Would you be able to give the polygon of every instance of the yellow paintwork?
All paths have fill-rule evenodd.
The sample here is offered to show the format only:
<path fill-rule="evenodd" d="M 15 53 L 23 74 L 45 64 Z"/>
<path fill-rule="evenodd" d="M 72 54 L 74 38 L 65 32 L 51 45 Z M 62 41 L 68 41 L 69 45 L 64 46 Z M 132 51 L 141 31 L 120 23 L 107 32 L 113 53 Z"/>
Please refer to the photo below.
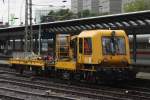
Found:
<path fill-rule="evenodd" d="M 126 61 L 126 62 L 130 63 L 129 45 L 129 43 L 128 38 L 123 30 L 93 30 L 89 31 L 83 31 L 83 32 L 79 34 L 78 39 L 78 45 L 79 43 L 79 38 L 82 38 L 84 42 L 84 38 L 88 38 L 87 37 L 92 39 L 92 55 L 84 55 L 84 48 L 83 49 L 83 54 L 79 53 L 79 48 L 78 51 L 78 63 L 83 64 L 102 64 L 100 63 L 104 61 L 105 58 L 106 62 L 116 64 L 116 63 L 118 64 L 122 62 L 122 61 Z M 126 55 L 114 55 L 116 56 L 110 55 L 103 55 L 102 50 L 102 41 L 101 41 L 103 36 L 111 36 L 112 31 L 115 31 L 115 36 L 121 36 L 125 38 L 126 50 Z M 84 43 L 83 42 L 83 47 L 84 47 Z"/>
<path fill-rule="evenodd" d="M 67 42 L 65 46 L 63 46 L 60 42 L 61 38 L 60 40 L 59 35 L 57 35 L 56 38 L 56 48 L 57 52 L 56 50 L 56 56 L 58 60 L 58 61 L 55 62 L 55 65 L 56 69 L 60 69 L 71 70 L 76 70 L 76 63 L 77 62 L 73 61 L 73 51 L 70 46 L 70 42 L 72 38 L 73 39 L 77 37 L 75 36 L 71 37 L 70 35 L 65 35 L 67 36 L 64 35 L 67 40 Z M 63 47 L 61 46 L 66 47 L 67 47 L 68 51 L 67 54 L 68 52 L 68 56 L 67 57 L 63 56 L 64 55 L 62 54 L 67 52 L 62 52 L 60 49 L 60 47 Z"/>
<path fill-rule="evenodd" d="M 112 63 L 112 65 L 118 65 L 122 63 L 123 62 L 128 62 L 126 63 L 130 64 L 130 56 L 129 43 L 128 38 L 126 34 L 123 30 L 92 30 L 88 31 L 84 31 L 80 33 L 77 37 L 77 56 L 76 61 L 73 57 L 73 48 L 70 47 L 71 37 L 67 37 L 68 39 L 68 49 L 69 57 L 67 58 L 63 58 L 63 61 L 60 57 L 61 52 L 60 51 L 60 45 L 59 40 L 56 39 L 56 53 L 55 69 L 72 70 L 81 70 L 94 71 L 97 69 L 94 69 L 94 65 L 101 65 L 104 63 L 110 65 L 107 67 L 110 67 Z M 126 54 L 124 55 L 103 55 L 102 41 L 102 37 L 105 36 L 111 36 L 112 31 L 115 31 L 115 36 L 120 36 L 125 38 Z M 10 59 L 9 62 L 10 64 L 25 65 L 43 67 L 47 64 L 46 63 L 44 60 L 40 60 L 24 59 Z M 92 42 L 92 55 L 84 55 L 84 47 L 83 50 L 83 54 L 79 53 L 79 38 L 82 38 L 83 40 L 84 41 L 84 38 L 88 38 L 86 37 L 91 38 Z M 88 64 L 93 65 L 93 68 L 91 69 L 86 69 L 82 66 L 84 66 L 84 64 Z M 83 43 L 83 48 L 84 46 L 84 42 Z M 123 66 L 126 67 L 128 66 Z"/>
<path fill-rule="evenodd" d="M 10 64 L 21 65 L 26 65 L 33 66 L 44 67 L 45 66 L 45 62 L 43 60 L 39 60 L 25 59 L 11 59 L 8 61 Z"/>
<path fill-rule="evenodd" d="M 76 70 L 76 62 L 74 61 L 57 61 L 55 65 L 56 68 L 59 69 L 72 70 Z"/>

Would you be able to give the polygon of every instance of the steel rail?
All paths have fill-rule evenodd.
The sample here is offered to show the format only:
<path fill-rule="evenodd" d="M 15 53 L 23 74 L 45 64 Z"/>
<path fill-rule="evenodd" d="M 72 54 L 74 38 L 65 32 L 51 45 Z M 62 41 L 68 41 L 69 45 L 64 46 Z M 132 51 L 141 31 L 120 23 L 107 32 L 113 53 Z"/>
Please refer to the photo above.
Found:
<path fill-rule="evenodd" d="M 111 89 L 107 88 L 106 90 L 105 86 L 102 90 L 101 88 L 97 89 L 85 88 L 77 86 L 70 86 L 63 84 L 54 83 L 50 82 L 48 83 L 39 81 L 35 82 L 36 81 L 32 82 L 29 80 L 20 79 L 22 80 L 18 79 L 14 79 L 16 78 L 12 79 L 6 78 L 0 76 L 1 79 L 6 79 L 14 81 L 21 81 L 21 80 L 28 83 L 33 84 L 38 84 L 36 85 L 40 88 L 43 88 L 54 89 L 52 90 L 57 92 L 61 91 L 62 92 L 68 93 L 66 92 L 65 92 L 64 88 L 70 89 L 70 91 L 69 92 L 74 94 L 76 93 L 72 90 L 79 90 L 75 92 L 77 92 L 81 94 L 76 94 L 78 95 L 82 94 L 83 95 L 85 95 L 81 93 L 79 92 L 84 92 L 86 97 L 86 95 L 89 95 L 89 97 L 93 97 L 95 96 L 95 98 L 97 94 L 99 94 L 101 95 L 97 98 L 101 98 L 104 94 L 105 95 L 107 96 L 108 94 L 112 96 L 120 97 L 124 98 L 128 99 L 126 98 L 139 99 L 144 99 L 149 100 L 150 98 L 150 96 L 148 92 L 138 91 L 129 89 L 119 89 L 114 90 L 110 88 Z M 13 72 L 8 72 L 9 74 L 13 74 L 18 75 L 17 73 Z M 53 86 L 53 88 L 52 87 L 44 87 L 41 85 L 48 86 Z M 94 96 L 90 96 L 90 93 L 93 93 L 94 95 Z M 54 88 L 54 87 L 59 87 L 59 91 L 56 89 L 58 88 Z M 8 73 L 5 71 L 1 73 L 6 73 L 4 72 Z M 126 90 L 129 92 L 127 93 L 126 94 Z M 85 94 L 85 91 L 89 91 L 87 92 Z"/>
<path fill-rule="evenodd" d="M 88 88 L 74 87 L 74 90 L 72 86 L 70 88 L 68 85 L 68 89 L 66 86 L 65 89 L 61 87 L 56 85 L 50 86 L 40 85 L 42 84 L 38 85 L 33 84 L 29 83 L 21 82 L 14 81 L 14 78 L 13 81 L 9 79 L 10 80 L 4 80 L 0 79 L 0 82 L 4 82 L 14 84 L 14 83 L 18 85 L 23 85 L 25 87 L 29 87 L 43 89 L 48 89 L 54 92 L 60 93 L 60 92 L 68 94 L 69 93 L 78 95 L 92 98 L 101 99 L 112 99 L 121 100 L 119 99 L 125 100 L 130 98 L 139 99 L 139 98 L 144 99 L 148 99 L 146 100 L 150 99 L 150 98 L 142 96 L 128 95 L 130 94 L 121 93 L 113 91 L 103 90 L 90 89 Z M 18 81 L 20 81 L 19 79 Z M 86 92 L 87 91 L 89 92 Z"/>
<path fill-rule="evenodd" d="M 13 96 L 4 95 L 0 94 L 0 99 L 3 100 L 23 100 L 25 99 L 15 97 Z"/>
<path fill-rule="evenodd" d="M 11 92 L 15 92 L 16 95 L 17 93 L 20 94 L 27 95 L 34 96 L 38 97 L 36 96 L 46 98 L 52 98 L 50 99 L 54 98 L 52 99 L 58 99 L 63 100 L 61 99 L 70 100 L 77 100 L 74 98 L 66 97 L 55 95 L 48 95 L 37 93 L 30 92 L 21 90 L 13 89 L 12 88 L 0 87 L 0 91 Z"/>

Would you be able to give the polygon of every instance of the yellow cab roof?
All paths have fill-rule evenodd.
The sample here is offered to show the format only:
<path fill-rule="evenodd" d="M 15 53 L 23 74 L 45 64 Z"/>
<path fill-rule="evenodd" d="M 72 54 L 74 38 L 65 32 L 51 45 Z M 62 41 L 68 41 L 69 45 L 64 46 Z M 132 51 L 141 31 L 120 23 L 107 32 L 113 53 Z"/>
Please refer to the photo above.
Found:
<path fill-rule="evenodd" d="M 124 36 L 125 34 L 126 33 L 122 30 L 103 30 L 105 29 L 101 30 L 100 29 L 98 30 L 89 30 L 81 32 L 78 37 L 92 37 L 98 34 L 105 35 L 106 36 L 110 36 L 111 32 L 114 31 L 115 31 L 117 36 Z M 120 33 L 122 34 L 119 34 Z"/>

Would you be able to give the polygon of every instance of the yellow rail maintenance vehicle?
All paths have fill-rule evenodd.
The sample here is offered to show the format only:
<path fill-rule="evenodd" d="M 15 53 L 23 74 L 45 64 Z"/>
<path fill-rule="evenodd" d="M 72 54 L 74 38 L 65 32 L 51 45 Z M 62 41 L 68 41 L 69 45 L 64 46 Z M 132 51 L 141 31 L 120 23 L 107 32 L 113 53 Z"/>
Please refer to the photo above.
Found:
<path fill-rule="evenodd" d="M 42 60 L 42 61 L 37 59 L 35 65 L 26 63 L 24 64 L 27 65 L 34 66 L 35 69 L 39 67 L 36 66 L 40 66 L 40 68 L 50 75 L 53 75 L 67 79 L 84 80 L 92 81 L 105 80 L 126 80 L 135 78 L 136 74 L 130 65 L 130 56 L 129 43 L 128 38 L 126 34 L 123 30 L 89 30 L 81 32 L 79 35 L 73 36 L 69 35 L 59 34 L 56 35 L 55 56 L 53 59 L 53 64 L 47 64 L 50 63 L 46 60 Z M 18 65 L 22 64 L 15 61 L 16 63 L 15 64 L 11 58 L 10 63 L 14 65 Z"/>
<path fill-rule="evenodd" d="M 62 59 L 65 52 L 56 52 L 58 60 L 56 62 L 56 69 L 61 69 L 60 73 L 61 72 L 65 73 L 61 76 L 66 76 L 79 79 L 90 80 L 94 81 L 97 80 L 120 80 L 131 79 L 135 78 L 135 73 L 130 65 L 130 56 L 129 43 L 128 38 L 123 30 L 92 30 L 88 31 L 84 31 L 79 34 L 76 38 L 72 39 L 67 36 L 67 40 L 71 41 L 69 42 L 65 42 L 69 44 L 65 46 L 61 45 L 66 49 L 67 53 L 68 59 L 64 58 L 65 59 Z M 61 46 L 55 46 L 57 47 L 57 51 L 61 51 Z M 61 42 L 57 42 L 57 44 L 59 43 Z"/>
<path fill-rule="evenodd" d="M 36 74 L 39 74 L 49 66 L 54 66 L 54 63 L 51 62 L 51 59 L 43 59 L 38 55 L 37 55 L 32 52 L 14 52 L 13 54 L 13 58 L 9 59 L 9 61 L 8 61 L 12 66 L 12 68 L 14 68 L 22 74 L 24 70 L 31 70 L 36 72 Z"/>

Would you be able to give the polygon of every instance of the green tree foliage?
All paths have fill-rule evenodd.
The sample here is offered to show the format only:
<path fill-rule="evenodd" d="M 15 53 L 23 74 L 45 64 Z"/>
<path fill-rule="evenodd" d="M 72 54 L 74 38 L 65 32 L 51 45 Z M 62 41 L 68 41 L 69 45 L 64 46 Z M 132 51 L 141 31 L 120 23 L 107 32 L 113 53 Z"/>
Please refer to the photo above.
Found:
<path fill-rule="evenodd" d="M 89 10 L 84 10 L 78 13 L 78 18 L 87 17 L 97 16 L 98 14 L 91 13 Z"/>
<path fill-rule="evenodd" d="M 73 17 L 73 13 L 68 9 L 61 9 L 55 12 L 53 10 L 49 12 L 48 16 L 53 17 L 53 19 L 58 20 L 67 20 L 72 18 Z"/>
<path fill-rule="evenodd" d="M 56 13 L 52 10 L 51 10 L 48 15 L 54 15 Z"/>
<path fill-rule="evenodd" d="M 75 14 L 68 9 L 61 9 L 57 11 L 55 11 L 51 10 L 48 14 L 47 16 L 42 16 L 41 18 L 41 22 L 50 22 L 58 20 L 67 20 L 77 18 L 90 17 L 94 16 L 98 16 L 100 14 L 96 14 L 92 13 L 88 10 L 84 10 L 80 12 L 77 14 Z M 102 14 L 100 15 L 104 15 L 106 14 Z"/>
<path fill-rule="evenodd" d="M 149 10 L 150 8 L 150 4 L 149 0 L 136 0 L 128 4 L 124 5 L 124 8 L 125 12 L 131 12 L 138 11 Z"/>

